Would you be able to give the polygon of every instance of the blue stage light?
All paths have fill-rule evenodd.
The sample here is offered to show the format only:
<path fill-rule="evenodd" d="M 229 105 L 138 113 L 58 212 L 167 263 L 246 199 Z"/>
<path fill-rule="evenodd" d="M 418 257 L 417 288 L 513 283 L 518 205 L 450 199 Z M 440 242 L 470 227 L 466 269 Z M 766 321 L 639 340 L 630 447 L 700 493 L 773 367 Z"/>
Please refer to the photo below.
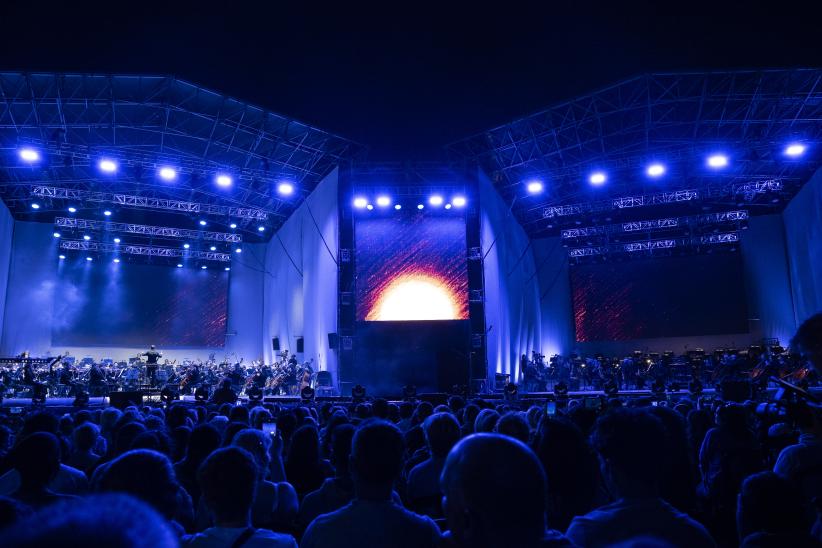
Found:
<path fill-rule="evenodd" d="M 786 147 L 784 152 L 786 156 L 793 157 L 798 157 L 804 154 L 805 150 L 806 150 L 806 146 L 800 143 L 793 143 Z"/>
<path fill-rule="evenodd" d="M 448 203 L 445 205 L 445 209 L 450 209 L 452 208 L 452 204 L 450 203 Z"/>
<path fill-rule="evenodd" d="M 121 241 L 121 239 L 119 238 L 114 238 L 113 241 L 115 244 L 119 244 Z"/>
<path fill-rule="evenodd" d="M 211 252 L 216 251 L 217 248 L 215 246 L 211 246 L 210 249 Z"/>
<path fill-rule="evenodd" d="M 225 270 L 226 271 L 230 271 L 230 267 L 225 267 L 224 271 Z"/>
<path fill-rule="evenodd" d="M 184 249 L 188 249 L 190 248 L 190 244 L 186 243 L 183 245 Z"/>
<path fill-rule="evenodd" d="M 417 207 L 418 210 L 420 210 L 424 209 L 424 205 L 422 204 L 418 204 Z"/>
<path fill-rule="evenodd" d="M 92 257 L 88 256 L 86 257 L 86 261 L 91 261 L 93 260 Z"/>
<path fill-rule="evenodd" d="M 68 210 L 71 213 L 76 213 L 77 209 L 76 208 L 72 206 L 73 207 L 69 207 Z"/>
<path fill-rule="evenodd" d="M 534 179 L 528 182 L 526 187 L 527 191 L 531 194 L 537 194 L 542 192 L 544 188 L 542 181 Z"/>
<path fill-rule="evenodd" d="M 207 224 L 208 223 L 204 220 L 200 220 L 199 222 L 200 226 L 206 226 Z"/>
<path fill-rule="evenodd" d="M 235 249 L 235 253 L 242 253 L 242 248 L 239 247 Z"/>
<path fill-rule="evenodd" d="M 36 210 L 40 209 L 41 206 L 37 203 L 32 203 L 31 206 L 31 208 Z"/>
<path fill-rule="evenodd" d="M 265 230 L 265 226 L 260 225 L 257 230 L 260 232 L 266 231 Z"/>
<path fill-rule="evenodd" d="M 279 194 L 284 196 L 288 196 L 294 193 L 294 184 L 287 182 L 281 182 L 277 188 Z"/>
<path fill-rule="evenodd" d="M 654 178 L 659 177 L 665 174 L 666 170 L 665 166 L 660 163 L 653 163 L 648 166 L 646 170 L 647 175 Z"/>
<path fill-rule="evenodd" d="M 92 238 L 88 235 L 84 235 L 83 238 L 86 241 L 88 241 Z"/>
<path fill-rule="evenodd" d="M 435 194 L 430 197 L 428 201 L 430 205 L 434 206 L 438 206 L 443 204 L 444 201 L 442 196 L 438 195 Z"/>
<path fill-rule="evenodd" d="M 172 167 L 167 166 L 160 168 L 158 174 L 160 178 L 166 181 L 174 181 L 177 177 L 177 171 Z"/>
<path fill-rule="evenodd" d="M 103 212 L 105 216 L 111 216 L 112 214 L 113 213 L 109 210 L 106 210 Z"/>
<path fill-rule="evenodd" d="M 397 210 L 401 210 L 402 208 L 401 204 L 395 204 L 394 209 Z"/>
<path fill-rule="evenodd" d="M 380 196 L 376 198 L 376 204 L 382 207 L 386 207 L 390 205 L 391 203 L 391 198 L 387 196 L 383 195 Z"/>
<path fill-rule="evenodd" d="M 728 157 L 723 154 L 713 154 L 707 158 L 707 165 L 712 168 L 717 169 L 723 168 L 727 166 L 729 162 Z"/>
<path fill-rule="evenodd" d="M 371 210 L 375 209 L 374 208 L 372 204 L 367 204 L 366 209 Z"/>
<path fill-rule="evenodd" d="M 59 259 L 61 260 L 65 260 L 66 256 L 61 254 L 60 256 L 59 254 Z"/>
<path fill-rule="evenodd" d="M 452 199 L 452 204 L 456 207 L 462 207 L 466 205 L 466 201 L 465 197 L 461 196 L 457 196 Z"/>
<path fill-rule="evenodd" d="M 120 259 L 118 258 L 116 258 L 112 260 L 114 261 L 112 262 L 116 263 L 120 263 Z"/>
<path fill-rule="evenodd" d="M 235 223 L 231 223 L 230 226 L 231 229 L 235 229 L 237 228 L 237 224 Z"/>
<path fill-rule="evenodd" d="M 21 160 L 31 163 L 40 161 L 40 155 L 38 151 L 32 148 L 23 148 L 19 150 L 19 156 Z"/>
<path fill-rule="evenodd" d="M 207 267 L 206 265 L 202 265 L 201 268 L 202 269 L 204 270 L 208 268 Z"/>
<path fill-rule="evenodd" d="M 61 236 L 62 235 L 58 232 L 54 232 L 53 235 L 56 238 L 60 238 Z"/>
<path fill-rule="evenodd" d="M 98 162 L 98 167 L 102 172 L 111 174 L 116 172 L 118 168 L 118 165 L 116 161 L 109 159 L 103 159 Z"/>
<path fill-rule="evenodd" d="M 217 185 L 224 188 L 230 187 L 233 183 L 232 179 L 229 175 L 223 174 L 218 174 L 215 180 Z"/>
<path fill-rule="evenodd" d="M 183 266 L 183 265 L 179 263 L 175 266 L 177 266 L 177 268 L 182 268 Z"/>
<path fill-rule="evenodd" d="M 607 177 L 605 173 L 600 171 L 592 173 L 589 177 L 589 183 L 594 186 L 601 186 L 607 181 Z"/>
<path fill-rule="evenodd" d="M 368 203 L 366 198 L 362 197 L 356 197 L 353 201 L 353 206 L 357 208 L 362 209 L 366 207 Z"/>

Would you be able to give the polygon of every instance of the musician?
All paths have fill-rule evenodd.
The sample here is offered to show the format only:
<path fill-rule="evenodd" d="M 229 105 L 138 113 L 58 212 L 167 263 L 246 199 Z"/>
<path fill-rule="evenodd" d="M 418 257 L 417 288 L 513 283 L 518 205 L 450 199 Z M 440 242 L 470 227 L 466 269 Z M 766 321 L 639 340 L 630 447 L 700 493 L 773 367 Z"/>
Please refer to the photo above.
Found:
<path fill-rule="evenodd" d="M 70 385 L 74 384 L 75 372 L 69 362 L 65 361 L 62 363 L 62 367 L 59 374 L 59 384 Z"/>
<path fill-rule="evenodd" d="M 146 372 L 149 383 L 153 386 L 156 382 L 156 375 L 158 367 L 158 362 L 162 355 L 163 354 L 157 351 L 155 345 L 151 345 L 149 350 L 141 355 L 146 357 Z"/>
<path fill-rule="evenodd" d="M 231 372 L 229 373 L 228 377 L 233 385 L 237 386 L 242 385 L 245 379 L 245 375 L 240 363 L 236 362 Z"/>
<path fill-rule="evenodd" d="M 220 388 L 214 391 L 211 397 L 210 402 L 221 406 L 224 403 L 229 403 L 234 404 L 237 400 L 238 397 L 236 392 L 232 388 L 232 381 L 229 379 L 224 379 L 221 384 Z"/>
<path fill-rule="evenodd" d="M 31 362 L 26 362 L 23 367 L 23 384 L 29 386 L 34 385 L 36 381 L 35 373 Z"/>
<path fill-rule="evenodd" d="M 91 368 L 89 372 L 89 386 L 103 386 L 106 382 L 106 373 L 98 363 L 94 363 Z"/>

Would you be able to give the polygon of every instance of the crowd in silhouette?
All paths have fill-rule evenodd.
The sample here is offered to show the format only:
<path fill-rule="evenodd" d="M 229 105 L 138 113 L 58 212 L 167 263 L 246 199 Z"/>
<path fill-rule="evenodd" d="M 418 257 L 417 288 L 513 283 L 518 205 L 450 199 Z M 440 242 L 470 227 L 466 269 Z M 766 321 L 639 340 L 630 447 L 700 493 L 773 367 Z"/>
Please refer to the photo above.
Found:
<path fill-rule="evenodd" d="M 789 414 L 757 413 L 753 402 L 734 403 L 686 398 L 658 402 L 641 398 L 603 398 L 597 407 L 572 399 L 555 406 L 452 396 L 446 400 L 390 402 L 380 399 L 343 404 L 172 404 L 167 407 L 84 409 L 60 416 L 47 409 L 6 417 L 0 436 L 0 546 L 18 546 L 360 547 L 733 546 L 819 546 L 822 533 L 817 515 L 822 489 L 822 414 L 812 405 L 796 406 Z M 814 335 L 804 346 L 811 361 L 822 356 L 821 317 L 815 317 Z"/>

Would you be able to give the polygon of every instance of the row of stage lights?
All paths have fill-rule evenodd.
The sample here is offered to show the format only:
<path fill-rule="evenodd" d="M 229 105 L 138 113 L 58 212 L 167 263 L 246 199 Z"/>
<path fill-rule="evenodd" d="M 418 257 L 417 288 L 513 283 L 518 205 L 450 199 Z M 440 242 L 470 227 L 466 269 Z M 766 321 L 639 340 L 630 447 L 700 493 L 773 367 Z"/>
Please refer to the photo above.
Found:
<path fill-rule="evenodd" d="M 54 238 L 61 238 L 62 234 L 56 231 L 52 234 Z M 121 242 L 121 238 L 115 237 L 112 242 L 119 245 Z M 242 248 L 238 246 L 233 251 L 238 254 L 242 253 Z M 90 241 L 91 237 L 88 235 L 83 235 L 83 241 Z M 208 249 L 212 252 L 217 252 L 217 247 L 213 245 Z M 191 247 L 189 243 L 185 243 L 181 246 L 187 250 Z"/>
<path fill-rule="evenodd" d="M 67 259 L 67 256 L 61 253 L 58 257 L 61 262 Z M 86 256 L 85 260 L 88 262 L 93 262 L 94 258 L 91 256 Z M 118 264 L 122 261 L 118 258 L 114 258 L 111 263 Z M 199 269 L 206 270 L 209 268 L 205 265 L 201 265 Z M 178 268 L 182 268 L 185 266 L 181 263 L 177 263 L 176 266 Z M 228 272 L 232 269 L 229 267 L 224 267 L 224 271 Z"/>
<path fill-rule="evenodd" d="M 119 170 L 119 162 L 112 158 L 103 157 L 98 159 L 97 164 L 98 170 L 105 175 L 114 176 Z M 19 158 L 24 162 L 30 164 L 35 164 L 41 161 L 42 157 L 40 153 L 37 149 L 28 147 L 18 149 Z M 178 169 L 172 166 L 160 166 L 157 171 L 157 177 L 162 180 L 168 183 L 172 183 L 178 179 Z M 214 175 L 214 183 L 219 187 L 226 189 L 232 187 L 234 183 L 234 179 L 229 173 L 219 172 Z M 292 182 L 286 181 L 282 181 L 277 186 L 277 190 L 278 194 L 284 197 L 288 197 L 294 194 L 295 190 L 295 186 Z"/>
<path fill-rule="evenodd" d="M 726 168 L 730 165 L 730 159 L 728 155 L 723 153 L 717 153 L 707 156 L 705 163 L 708 168 L 714 170 L 720 170 Z M 802 156 L 806 152 L 807 148 L 805 144 L 799 143 L 791 143 L 784 148 L 783 155 L 790 159 L 796 159 Z M 665 175 L 667 171 L 666 164 L 659 162 L 654 162 L 646 166 L 645 171 L 646 176 L 653 179 L 657 179 Z M 594 187 L 602 187 L 608 180 L 608 174 L 602 170 L 597 170 L 590 173 L 588 177 L 588 183 Z M 526 182 L 526 190 L 531 194 L 540 194 L 544 189 L 544 183 L 538 179 L 531 179 Z"/>
<path fill-rule="evenodd" d="M 448 203 L 441 194 L 433 194 L 428 199 L 428 205 L 435 208 L 440 207 L 447 209 L 464 207 L 467 202 L 466 198 L 461 195 L 455 195 Z M 383 208 L 387 208 L 391 206 L 396 210 L 402 210 L 402 205 L 398 203 L 394 204 L 392 198 L 386 195 L 378 195 L 375 200 L 377 207 Z M 375 206 L 365 197 L 361 196 L 356 196 L 353 201 L 353 206 L 358 209 L 362 209 L 373 210 Z M 419 210 L 425 209 L 425 204 L 420 202 L 415 206 Z"/>

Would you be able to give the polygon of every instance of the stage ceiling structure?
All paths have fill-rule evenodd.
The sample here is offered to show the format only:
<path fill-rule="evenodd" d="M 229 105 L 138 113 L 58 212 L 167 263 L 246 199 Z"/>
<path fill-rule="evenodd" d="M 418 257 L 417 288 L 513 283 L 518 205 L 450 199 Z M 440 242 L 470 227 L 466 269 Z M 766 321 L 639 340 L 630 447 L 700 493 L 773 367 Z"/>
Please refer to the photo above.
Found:
<path fill-rule="evenodd" d="M 660 73 L 637 76 L 448 145 L 451 161 L 477 163 L 488 175 L 530 237 L 560 236 L 567 241 L 570 257 L 604 256 L 617 251 L 644 251 L 716 243 L 735 243 L 739 239 L 726 235 L 745 227 L 747 216 L 779 212 L 819 167 L 822 159 L 822 69 L 799 69 L 693 73 Z M 724 156 L 728 165 L 713 168 L 706 162 L 711 155 Z M 528 193 L 529 183 L 543 183 L 543 192 Z M 597 173 L 605 176 L 596 187 L 589 180 Z M 801 151 L 800 155 L 785 154 L 791 143 Z M 656 163 L 656 178 L 646 171 Z"/>
<path fill-rule="evenodd" d="M 287 117 L 172 77 L 66 74 L 0 73 L 0 195 L 16 219 L 54 223 L 65 239 L 76 230 L 86 231 L 100 250 L 110 244 L 115 235 L 140 248 L 179 249 L 183 240 L 191 244 L 184 253 L 209 252 L 212 246 L 219 246 L 218 252 L 230 252 L 239 241 L 267 241 L 328 173 L 340 164 L 360 157 L 367 151 L 363 145 Z M 20 155 L 22 150 L 33 150 L 38 160 L 29 162 Z"/>

